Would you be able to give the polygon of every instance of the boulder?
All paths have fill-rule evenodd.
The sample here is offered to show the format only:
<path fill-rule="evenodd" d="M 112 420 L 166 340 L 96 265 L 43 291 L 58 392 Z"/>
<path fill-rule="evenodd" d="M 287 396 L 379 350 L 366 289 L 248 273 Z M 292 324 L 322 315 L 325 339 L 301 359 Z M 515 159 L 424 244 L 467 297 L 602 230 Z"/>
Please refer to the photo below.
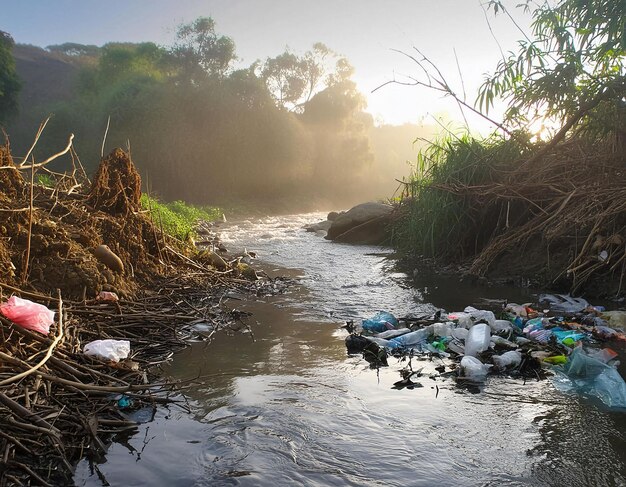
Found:
<path fill-rule="evenodd" d="M 344 213 L 339 215 L 332 223 L 325 238 L 331 240 L 335 240 L 348 243 L 375 244 L 379 244 L 383 242 L 387 236 L 387 232 L 386 228 L 389 222 L 392 211 L 392 206 L 386 204 L 373 202 L 368 202 L 356 206 Z"/>
<path fill-rule="evenodd" d="M 316 233 L 322 231 L 326 233 L 330 227 L 332 223 L 332 221 L 326 220 L 313 224 L 307 225 L 304 227 L 307 232 L 314 232 Z"/>

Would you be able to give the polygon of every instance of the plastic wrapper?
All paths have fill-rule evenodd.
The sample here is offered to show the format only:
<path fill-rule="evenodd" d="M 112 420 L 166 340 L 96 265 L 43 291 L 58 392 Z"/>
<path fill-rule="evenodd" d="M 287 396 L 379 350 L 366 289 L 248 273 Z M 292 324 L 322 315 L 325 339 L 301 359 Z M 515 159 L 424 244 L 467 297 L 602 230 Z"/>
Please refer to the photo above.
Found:
<path fill-rule="evenodd" d="M 130 342 L 127 340 L 120 340 L 106 339 L 104 340 L 98 340 L 87 343 L 83 348 L 83 352 L 85 355 L 92 356 L 102 359 L 117 362 L 122 359 L 127 358 L 130 353 Z"/>
<path fill-rule="evenodd" d="M 11 296 L 7 302 L 0 305 L 0 313 L 21 327 L 39 332 L 46 335 L 49 334 L 49 329 L 54 321 L 54 312 L 50 310 L 45 306 L 33 302 L 29 300 L 23 299 L 16 296 Z"/>

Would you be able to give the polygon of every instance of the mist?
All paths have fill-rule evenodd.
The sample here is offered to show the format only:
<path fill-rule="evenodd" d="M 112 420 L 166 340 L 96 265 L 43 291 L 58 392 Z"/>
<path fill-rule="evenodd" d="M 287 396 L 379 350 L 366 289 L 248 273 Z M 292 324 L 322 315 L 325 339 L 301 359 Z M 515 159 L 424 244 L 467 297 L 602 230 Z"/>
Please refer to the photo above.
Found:
<path fill-rule="evenodd" d="M 17 69 L 23 83 L 18 114 L 6 127 L 16 156 L 26 153 L 41 121 L 53 114 L 34 156 L 42 158 L 62 147 L 72 132 L 77 153 L 89 175 L 97 168 L 104 145 L 104 155 L 117 146 L 129 151 L 144 180 L 144 190 L 165 200 L 184 200 L 195 204 L 253 208 L 278 213 L 347 207 L 358 202 L 392 198 L 416 157 L 419 144 L 416 140 L 433 136 L 433 127 L 406 124 L 402 126 L 375 125 L 366 105 L 365 96 L 357 90 L 350 61 L 322 43 L 316 43 L 306 52 L 271 53 L 245 68 L 235 69 L 236 40 L 216 32 L 215 22 L 207 17 L 179 26 L 175 43 L 165 47 L 150 43 L 111 43 L 100 46 L 66 43 L 45 48 L 17 44 L 14 49 Z M 69 158 L 54 168 L 61 171 L 69 167 Z"/>

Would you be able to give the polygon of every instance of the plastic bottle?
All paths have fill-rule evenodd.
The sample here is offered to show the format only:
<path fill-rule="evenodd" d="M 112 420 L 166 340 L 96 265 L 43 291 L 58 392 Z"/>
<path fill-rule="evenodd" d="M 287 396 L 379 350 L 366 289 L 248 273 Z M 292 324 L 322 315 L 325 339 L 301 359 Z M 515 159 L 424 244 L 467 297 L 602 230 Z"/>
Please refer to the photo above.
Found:
<path fill-rule="evenodd" d="M 428 337 L 433 333 L 433 324 L 426 327 L 416 331 L 399 336 L 389 340 L 389 348 L 405 347 L 409 347 L 417 345 L 425 342 Z"/>
<path fill-rule="evenodd" d="M 475 357 L 480 353 L 488 349 L 491 337 L 489 324 L 481 323 L 475 325 L 471 328 L 465 341 L 465 355 Z"/>

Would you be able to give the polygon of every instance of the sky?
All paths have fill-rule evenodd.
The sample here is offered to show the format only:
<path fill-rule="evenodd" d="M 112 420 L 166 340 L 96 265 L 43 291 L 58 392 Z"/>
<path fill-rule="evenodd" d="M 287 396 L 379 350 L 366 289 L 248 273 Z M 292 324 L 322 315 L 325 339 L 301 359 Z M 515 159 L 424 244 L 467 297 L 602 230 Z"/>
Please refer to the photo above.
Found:
<path fill-rule="evenodd" d="M 417 64 L 401 53 L 417 55 L 416 47 L 439 68 L 460 96 L 465 91 L 468 102 L 473 103 L 478 89 L 486 73 L 493 71 L 503 51 L 516 50 L 516 43 L 523 35 L 504 15 L 494 17 L 492 10 L 486 13 L 485 0 L 132 0 L 0 0 L 0 29 L 10 33 L 16 42 L 44 46 L 68 42 L 101 45 L 113 41 L 139 42 L 150 41 L 166 46 L 174 43 L 176 26 L 205 15 L 215 19 L 217 33 L 231 37 L 235 41 L 239 66 L 247 66 L 256 60 L 279 55 L 288 46 L 294 53 L 304 53 L 316 42 L 322 42 L 335 51 L 347 57 L 355 68 L 354 81 L 368 99 L 368 110 L 378 123 L 394 124 L 428 122 L 443 117 L 460 121 L 462 117 L 454 101 L 426 88 L 389 84 L 373 92 L 378 87 L 391 80 L 407 81 L 407 76 L 423 77 Z M 528 33 L 530 20 L 514 7 L 518 1 L 504 0 L 520 26 Z M 470 116 L 469 125 L 485 125 L 482 120 Z"/>

